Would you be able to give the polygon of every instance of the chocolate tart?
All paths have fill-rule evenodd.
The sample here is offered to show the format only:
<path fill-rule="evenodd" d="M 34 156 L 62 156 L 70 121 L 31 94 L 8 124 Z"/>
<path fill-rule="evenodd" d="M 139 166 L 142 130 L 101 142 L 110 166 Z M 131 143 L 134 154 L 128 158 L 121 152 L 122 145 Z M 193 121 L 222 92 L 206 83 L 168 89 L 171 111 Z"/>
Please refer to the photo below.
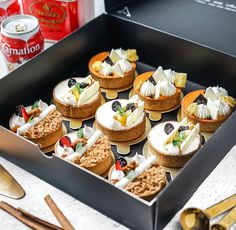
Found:
<path fill-rule="evenodd" d="M 88 65 L 90 73 L 94 80 L 99 81 L 100 85 L 102 88 L 111 89 L 117 89 L 131 85 L 135 77 L 136 64 L 135 62 L 131 62 L 132 68 L 129 72 L 126 73 L 125 72 L 123 77 L 116 74 L 108 75 L 110 76 L 105 76 L 100 74 L 92 68 L 92 65 L 97 61 L 103 61 L 108 55 L 109 57 L 109 52 L 102 52 L 97 54 L 91 58 Z"/>
<path fill-rule="evenodd" d="M 143 96 L 140 92 L 140 82 L 143 83 L 148 79 L 154 74 L 154 71 L 149 71 L 151 72 L 146 72 L 136 77 L 136 78 L 134 81 L 134 91 L 144 103 L 145 109 L 153 111 L 165 111 L 170 110 L 174 108 L 180 104 L 182 90 L 180 88 L 176 88 L 176 92 L 174 95 L 166 97 L 167 96 L 161 96 L 157 99 L 151 97 L 147 97 Z"/>
<path fill-rule="evenodd" d="M 222 125 L 227 118 L 232 114 L 233 110 L 232 106 L 230 109 L 230 113 L 229 113 L 225 116 L 218 116 L 217 120 L 209 119 L 201 119 L 192 114 L 189 113 L 187 109 L 190 104 L 200 95 L 203 95 L 204 97 L 205 91 L 206 90 L 197 90 L 189 93 L 183 98 L 181 106 L 181 117 L 183 118 L 188 117 L 186 118 L 194 124 L 200 123 L 200 131 L 202 132 L 211 133 L 213 132 Z"/>

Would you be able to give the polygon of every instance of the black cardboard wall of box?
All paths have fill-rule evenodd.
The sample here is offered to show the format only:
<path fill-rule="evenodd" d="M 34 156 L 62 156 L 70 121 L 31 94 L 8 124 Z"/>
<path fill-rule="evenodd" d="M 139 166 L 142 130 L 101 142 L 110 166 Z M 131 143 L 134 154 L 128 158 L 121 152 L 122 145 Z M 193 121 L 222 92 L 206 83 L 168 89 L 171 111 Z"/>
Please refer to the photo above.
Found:
<path fill-rule="evenodd" d="M 108 50 L 113 47 L 136 48 L 141 59 L 137 69 L 142 72 L 153 66 L 159 65 L 188 73 L 187 92 L 200 87 L 192 82 L 196 82 L 206 86 L 218 84 L 228 89 L 231 95 L 236 96 L 233 85 L 236 81 L 234 77 L 236 72 L 236 59 L 229 56 L 165 34 L 146 27 L 107 15 L 102 15 L 20 68 L 10 74 L 0 81 L 1 96 L 0 100 L 1 112 L 1 125 L 8 127 L 8 119 L 17 104 L 29 104 L 39 98 L 44 98 L 48 103 L 51 99 L 53 87 L 60 81 L 67 78 L 74 71 L 85 76 L 87 72 L 87 65 L 89 58 L 99 51 Z M 116 220 L 134 229 L 161 229 L 187 200 L 203 180 L 236 142 L 233 129 L 236 119 L 235 112 L 228 121 L 215 133 L 213 137 L 184 168 L 174 181 L 165 188 L 158 197 L 157 202 L 146 203 L 129 195 L 115 188 L 110 184 L 85 170 L 74 166 L 56 157 L 49 159 L 42 155 L 36 146 L 4 129 L 0 129 L 1 138 L 0 143 L 1 155 L 36 175 Z M 176 111 L 163 117 L 169 119 L 176 115 Z M 133 151 L 142 149 L 136 146 Z"/>

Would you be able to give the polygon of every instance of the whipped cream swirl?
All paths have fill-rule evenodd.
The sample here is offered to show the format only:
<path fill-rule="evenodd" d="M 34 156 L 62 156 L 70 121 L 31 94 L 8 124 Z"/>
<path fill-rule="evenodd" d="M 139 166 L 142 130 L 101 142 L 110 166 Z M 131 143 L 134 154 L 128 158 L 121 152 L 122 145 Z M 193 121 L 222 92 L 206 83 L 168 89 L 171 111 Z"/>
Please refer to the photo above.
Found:
<path fill-rule="evenodd" d="M 210 113 L 206 105 L 202 104 L 201 104 L 199 105 L 198 106 L 196 116 L 201 119 L 206 119 L 210 117 Z"/>
<path fill-rule="evenodd" d="M 143 96 L 148 97 L 152 97 L 155 93 L 155 87 L 151 82 L 147 81 L 143 83 L 140 89 L 140 92 Z"/>
<path fill-rule="evenodd" d="M 123 58 L 124 59 L 120 60 L 117 62 L 120 66 L 120 67 L 124 74 L 125 73 L 126 73 L 132 70 L 132 64 L 127 60 Z"/>
<path fill-rule="evenodd" d="M 176 93 L 176 89 L 174 85 L 168 81 L 164 81 L 159 83 L 160 85 L 160 92 L 162 96 L 167 96 L 165 97 L 170 96 L 171 96 L 175 94 Z"/>
<path fill-rule="evenodd" d="M 168 70 L 164 70 L 164 72 L 166 76 L 166 78 L 167 78 L 169 82 L 173 84 L 175 82 L 176 76 L 176 72 L 171 70 L 172 69 L 166 69 Z"/>
<path fill-rule="evenodd" d="M 229 114 L 230 110 L 230 106 L 226 103 L 221 100 L 216 100 L 214 104 L 218 107 L 218 115 L 220 116 L 224 116 L 228 114 Z"/>
<path fill-rule="evenodd" d="M 111 65 L 105 62 L 103 63 L 102 63 L 100 68 L 99 71 L 100 74 L 106 76 L 110 76 L 108 75 L 112 74 L 112 69 Z"/>

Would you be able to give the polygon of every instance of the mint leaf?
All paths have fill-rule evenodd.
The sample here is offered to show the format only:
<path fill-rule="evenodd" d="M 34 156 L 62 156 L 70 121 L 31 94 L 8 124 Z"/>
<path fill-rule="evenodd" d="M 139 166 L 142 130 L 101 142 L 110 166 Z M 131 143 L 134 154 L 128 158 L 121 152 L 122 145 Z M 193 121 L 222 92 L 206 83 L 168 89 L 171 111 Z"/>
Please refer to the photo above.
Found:
<path fill-rule="evenodd" d="M 117 110 L 120 115 L 120 116 L 124 116 L 125 114 L 125 112 L 123 108 L 119 106 L 118 108 L 117 106 Z"/>
<path fill-rule="evenodd" d="M 83 129 L 81 127 L 77 132 L 77 137 L 79 138 L 83 138 L 84 136 Z"/>
<path fill-rule="evenodd" d="M 76 149 L 75 147 L 76 151 L 77 151 L 81 149 L 82 147 L 82 143 L 80 142 L 76 145 Z"/>
<path fill-rule="evenodd" d="M 75 86 L 77 90 L 79 93 L 80 95 L 83 91 L 84 90 L 80 87 L 80 83 L 77 83 Z"/>
<path fill-rule="evenodd" d="M 27 123 L 30 123 L 33 119 L 33 115 L 28 119 Z"/>
<path fill-rule="evenodd" d="M 33 105 L 31 106 L 31 110 L 32 110 L 39 107 L 39 101 L 35 101 Z"/>
<path fill-rule="evenodd" d="M 179 147 L 181 145 L 185 138 L 185 133 L 183 132 L 179 132 L 177 136 L 175 136 L 172 142 L 172 143 L 174 146 L 178 146 Z"/>

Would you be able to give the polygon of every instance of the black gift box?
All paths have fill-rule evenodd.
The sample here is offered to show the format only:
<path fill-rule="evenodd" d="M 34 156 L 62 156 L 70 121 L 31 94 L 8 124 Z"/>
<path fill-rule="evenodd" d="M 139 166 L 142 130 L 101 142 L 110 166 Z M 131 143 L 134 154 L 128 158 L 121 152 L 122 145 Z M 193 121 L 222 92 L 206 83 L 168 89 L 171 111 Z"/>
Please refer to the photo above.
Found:
<path fill-rule="evenodd" d="M 8 130 L 8 121 L 10 116 L 15 110 L 16 105 L 21 104 L 28 105 L 40 98 L 48 102 L 51 101 L 53 88 L 59 82 L 74 73 L 84 76 L 89 72 L 87 65 L 90 58 L 96 53 L 113 48 L 136 48 L 140 57 L 138 64 L 139 73 L 149 70 L 160 65 L 169 68 L 188 73 L 188 83 L 184 93 L 210 85 L 219 85 L 226 88 L 232 96 L 236 97 L 236 60 L 233 56 L 236 52 L 232 40 L 233 32 L 226 35 L 226 29 L 222 25 L 217 30 L 211 20 L 207 20 L 200 30 L 195 27 L 207 18 L 207 13 L 217 20 L 220 14 L 223 22 L 227 21 L 232 24 L 233 16 L 223 11 L 216 12 L 211 6 L 201 5 L 195 1 L 122 1 L 106 0 L 106 7 L 109 14 L 103 14 L 24 65 L 0 80 L 0 104 L 1 108 L 0 123 L 0 154 L 7 159 L 62 190 L 110 217 L 133 229 L 162 229 L 174 215 L 186 202 L 201 183 L 227 153 L 236 142 L 235 130 L 236 118 L 236 113 L 232 114 L 230 118 L 218 129 L 212 137 L 185 166 L 173 181 L 166 186 L 157 197 L 150 202 L 145 201 L 114 187 L 104 179 L 84 169 L 73 165 L 55 156 L 45 156 L 36 145 L 14 134 Z M 211 29 L 215 32 L 215 38 L 213 42 L 205 33 Z M 171 119 L 176 116 L 176 111 L 163 116 L 163 120 Z M 143 142 L 133 147 L 132 154 L 137 151 L 141 152 Z M 127 97 L 128 92 L 121 94 L 121 97 Z M 198 21 L 198 15 L 202 15 Z M 222 28 L 224 34 L 220 33 Z M 183 21 L 186 24 L 180 25 Z M 93 120 L 87 123 L 92 124 Z"/>

